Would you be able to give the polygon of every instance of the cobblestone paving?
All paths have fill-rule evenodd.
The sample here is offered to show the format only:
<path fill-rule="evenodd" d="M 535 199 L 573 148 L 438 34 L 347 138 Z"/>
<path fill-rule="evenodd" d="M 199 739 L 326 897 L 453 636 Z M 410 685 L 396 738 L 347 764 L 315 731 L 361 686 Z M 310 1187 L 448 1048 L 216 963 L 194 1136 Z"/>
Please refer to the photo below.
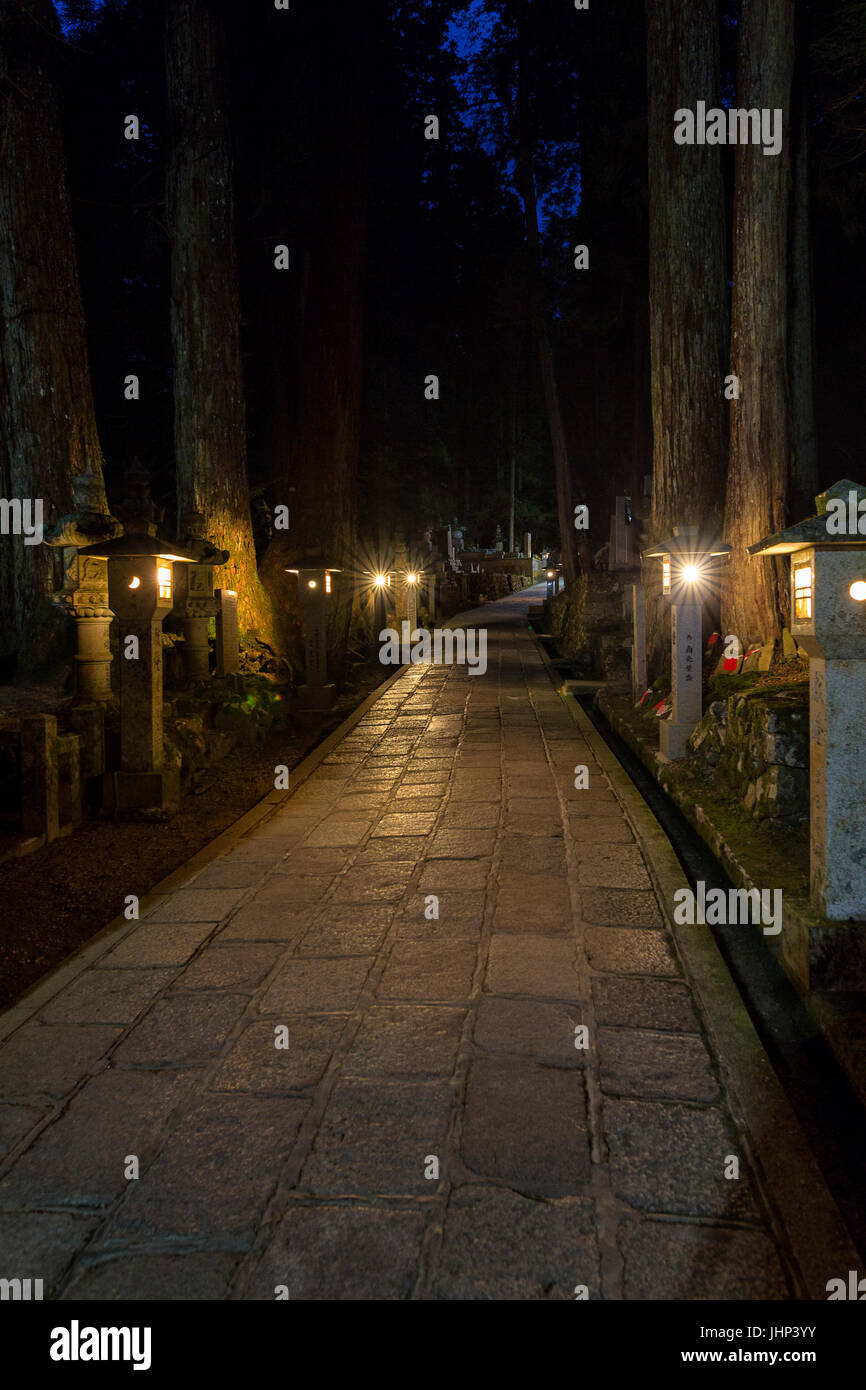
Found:
<path fill-rule="evenodd" d="M 487 674 L 434 666 L 407 668 L 298 790 L 251 833 L 149 912 L 124 940 L 64 987 L 0 1048 L 0 1276 L 44 1278 L 47 1296 L 63 1299 L 274 1299 L 277 1288 L 293 1299 L 561 1299 L 585 1288 L 591 1298 L 791 1298 L 792 1287 L 742 1141 L 727 1112 L 716 1068 L 638 846 L 614 794 L 551 682 L 525 624 L 526 598 L 515 596 L 472 615 L 490 633 Z M 575 766 L 589 769 L 589 789 L 575 788 Z M 739 1181 L 724 1176 L 731 1155 L 739 1157 Z"/>

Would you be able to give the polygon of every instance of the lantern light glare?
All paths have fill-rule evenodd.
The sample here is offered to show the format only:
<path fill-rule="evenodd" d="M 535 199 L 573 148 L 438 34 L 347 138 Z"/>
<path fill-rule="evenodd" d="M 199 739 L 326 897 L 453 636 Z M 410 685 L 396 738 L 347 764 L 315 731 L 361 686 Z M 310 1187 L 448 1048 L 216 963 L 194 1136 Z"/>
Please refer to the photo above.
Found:
<path fill-rule="evenodd" d="M 850 598 L 858 602 L 866 601 L 866 581 L 859 580 L 853 582 L 849 589 Z"/>
<path fill-rule="evenodd" d="M 377 574 L 375 577 L 375 583 L 377 587 L 382 587 L 386 586 L 387 582 L 387 577 L 382 574 Z"/>
<path fill-rule="evenodd" d="M 695 583 L 701 578 L 701 571 L 700 567 L 694 564 L 688 564 L 683 567 L 682 576 L 683 580 L 687 583 Z"/>
<path fill-rule="evenodd" d="M 308 587 L 311 589 L 316 589 L 318 586 L 317 582 L 314 578 L 308 581 Z"/>
<path fill-rule="evenodd" d="M 794 596 L 794 616 L 796 620 L 803 621 L 812 620 L 813 572 L 811 565 L 794 566 L 793 578 Z"/>
<path fill-rule="evenodd" d="M 139 577 L 135 576 L 130 582 L 128 587 L 133 590 L 140 588 L 141 581 Z"/>

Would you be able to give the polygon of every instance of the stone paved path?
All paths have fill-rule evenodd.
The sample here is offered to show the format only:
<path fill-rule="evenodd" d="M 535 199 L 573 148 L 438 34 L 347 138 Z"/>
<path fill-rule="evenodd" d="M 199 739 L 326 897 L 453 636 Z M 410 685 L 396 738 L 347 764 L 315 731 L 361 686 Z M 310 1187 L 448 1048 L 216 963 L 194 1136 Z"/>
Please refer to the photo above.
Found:
<path fill-rule="evenodd" d="M 483 677 L 459 668 L 409 667 L 301 786 L 232 849 L 158 903 L 119 943 L 64 986 L 0 1050 L 0 1276 L 42 1277 L 52 1298 L 273 1299 L 279 1285 L 294 1299 L 569 1299 L 582 1284 L 593 1298 L 792 1297 L 790 1280 L 742 1140 L 729 1119 L 712 1057 L 638 847 L 614 793 L 553 686 L 523 619 L 527 599 L 517 595 L 473 615 L 489 629 L 489 667 Z M 740 1180 L 724 1178 L 727 1156 L 739 1156 Z M 578 763 L 589 768 L 589 790 L 574 787 Z"/>

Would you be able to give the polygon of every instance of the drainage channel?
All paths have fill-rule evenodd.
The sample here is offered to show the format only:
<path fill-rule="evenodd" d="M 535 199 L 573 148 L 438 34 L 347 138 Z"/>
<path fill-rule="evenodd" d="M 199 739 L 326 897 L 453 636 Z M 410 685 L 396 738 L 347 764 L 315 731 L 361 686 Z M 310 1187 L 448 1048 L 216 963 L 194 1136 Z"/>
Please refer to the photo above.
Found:
<path fill-rule="evenodd" d="M 847 1079 L 828 1044 L 811 1019 L 803 1001 L 758 932 L 743 932 L 731 925 L 710 927 L 760 1038 L 861 1255 L 866 1259 L 866 1111 Z M 594 706 L 594 693 L 576 694 L 584 712 L 620 762 L 667 835 L 693 891 L 698 880 L 726 890 L 733 885 L 708 848 L 636 756 Z"/>

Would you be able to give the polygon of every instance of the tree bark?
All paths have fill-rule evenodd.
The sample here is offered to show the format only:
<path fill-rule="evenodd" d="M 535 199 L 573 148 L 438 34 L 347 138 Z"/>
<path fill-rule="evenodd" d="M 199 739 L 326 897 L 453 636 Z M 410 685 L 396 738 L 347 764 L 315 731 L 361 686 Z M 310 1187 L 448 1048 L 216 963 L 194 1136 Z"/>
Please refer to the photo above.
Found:
<path fill-rule="evenodd" d="M 790 286 L 789 363 L 792 471 L 790 505 L 795 519 L 811 513 L 818 488 L 818 470 L 815 410 L 815 336 L 810 224 L 810 191 L 807 76 L 805 57 L 800 53 L 795 57 L 801 69 L 795 76 L 796 103 L 792 121 L 792 183 L 790 249 L 791 261 Z M 808 35 L 798 30 L 794 38 L 797 45 L 802 41 L 805 53 Z"/>
<path fill-rule="evenodd" d="M 740 399 L 730 401 L 731 442 L 726 505 L 726 538 L 734 549 L 723 585 L 722 621 L 726 632 L 737 635 L 743 643 L 767 640 L 781 631 L 787 609 L 787 565 L 779 558 L 749 559 L 745 547 L 786 525 L 792 438 L 788 374 L 788 284 L 789 186 L 791 170 L 791 130 L 789 120 L 794 54 L 794 0 L 743 0 L 739 38 L 737 107 L 783 110 L 783 149 L 775 156 L 765 155 L 760 144 L 740 144 L 736 150 L 734 209 L 734 274 L 730 369 L 739 379 Z"/>
<path fill-rule="evenodd" d="M 677 524 L 696 524 L 714 531 L 720 524 L 727 453 L 727 426 L 724 393 L 728 340 L 725 233 L 721 154 L 719 147 L 677 145 L 674 141 L 674 111 L 694 107 L 698 97 L 711 102 L 720 82 L 717 0 L 648 0 L 649 177 L 651 382 L 653 438 L 653 537 L 663 539 Z"/>
<path fill-rule="evenodd" d="M 532 154 L 528 100 L 522 53 L 518 57 L 517 130 L 518 155 L 517 164 L 517 181 L 524 208 L 524 219 L 529 261 L 532 324 L 539 364 L 554 462 L 561 559 L 566 583 L 573 581 L 579 571 L 578 546 L 575 534 L 571 470 L 552 343 L 543 298 L 542 255 Z M 584 570 L 590 567 L 588 543 L 584 543 L 581 559 Z"/>
<path fill-rule="evenodd" d="M 649 314 L 653 458 L 652 539 L 661 541 L 679 524 L 697 524 L 709 538 L 717 536 L 721 525 L 728 438 L 724 380 L 727 369 L 729 316 L 726 279 L 725 216 L 721 155 L 719 147 L 675 144 L 673 115 L 681 108 L 694 109 L 698 98 L 712 103 L 721 83 L 717 0 L 648 0 L 649 190 Z M 669 606 L 661 601 L 660 567 L 655 561 L 646 574 L 648 655 L 655 668 L 666 658 Z"/>
<path fill-rule="evenodd" d="M 71 510 L 73 478 L 88 471 L 102 480 L 103 462 L 93 407 L 84 318 L 70 210 L 61 122 L 53 73 L 54 45 L 60 41 L 50 0 L 0 0 L 0 419 L 6 454 L 2 496 L 43 502 L 45 524 Z M 43 545 L 25 545 L 19 535 L 0 538 L 0 554 L 4 557 L 0 588 L 13 604 L 0 612 L 0 653 L 16 653 L 22 670 L 38 666 L 57 656 L 58 645 L 72 634 L 66 616 L 49 602 L 54 586 L 55 552 Z"/>
<path fill-rule="evenodd" d="M 295 386 L 298 401 L 297 434 L 279 460 L 274 496 L 293 497 L 290 531 L 275 533 L 261 568 L 289 631 L 298 600 L 285 566 L 322 563 L 345 571 L 336 581 L 329 609 L 328 638 L 330 673 L 339 677 L 344 666 L 352 614 L 354 572 L 356 563 L 356 496 L 361 423 L 363 304 L 363 262 L 367 220 L 367 156 L 370 65 L 375 57 L 382 18 L 380 5 L 341 19 L 338 28 L 318 37 L 313 50 L 319 62 L 316 71 L 317 110 L 321 113 L 314 136 L 315 198 L 298 240 L 307 247 L 298 260 L 306 281 L 301 299 L 300 348 Z M 292 346 L 285 342 L 283 352 L 291 356 Z"/>
<path fill-rule="evenodd" d="M 174 357 L 174 405 L 178 520 L 188 511 L 204 514 L 208 539 L 231 554 L 227 564 L 216 572 L 217 585 L 237 590 L 240 633 L 273 641 L 271 604 L 258 578 L 249 499 L 244 393 L 240 339 L 240 310 L 235 239 L 232 155 L 228 110 L 226 43 L 219 7 L 206 0 L 167 0 L 165 42 L 169 152 L 166 180 L 166 210 L 171 242 L 172 293 L 171 320 Z"/>

